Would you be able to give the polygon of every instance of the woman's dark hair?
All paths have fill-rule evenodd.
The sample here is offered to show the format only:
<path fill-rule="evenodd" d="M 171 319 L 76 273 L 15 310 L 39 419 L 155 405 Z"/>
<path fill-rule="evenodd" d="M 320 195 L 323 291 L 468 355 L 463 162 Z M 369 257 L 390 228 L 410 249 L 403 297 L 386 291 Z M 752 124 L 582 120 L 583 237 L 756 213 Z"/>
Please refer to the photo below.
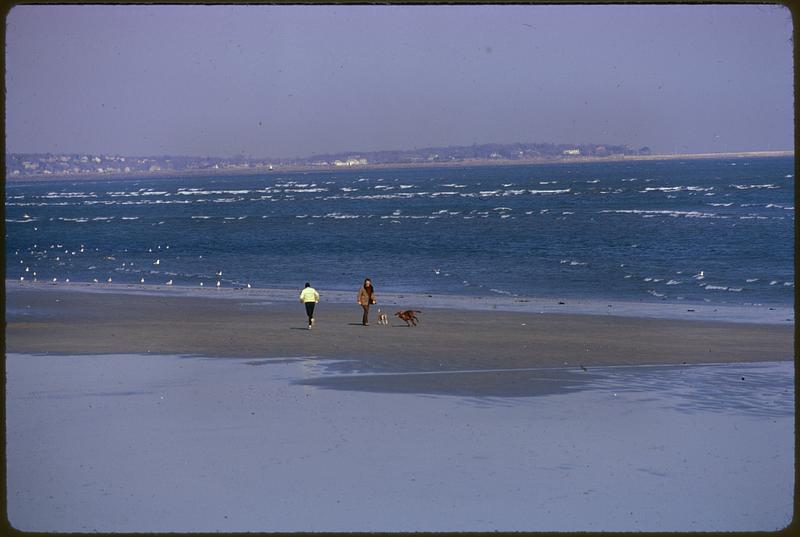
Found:
<path fill-rule="evenodd" d="M 363 287 L 366 289 L 370 297 L 371 297 L 374 291 L 374 287 L 372 285 L 371 279 L 369 278 L 365 278 Z M 367 285 L 368 283 L 369 281 L 369 286 Z"/>

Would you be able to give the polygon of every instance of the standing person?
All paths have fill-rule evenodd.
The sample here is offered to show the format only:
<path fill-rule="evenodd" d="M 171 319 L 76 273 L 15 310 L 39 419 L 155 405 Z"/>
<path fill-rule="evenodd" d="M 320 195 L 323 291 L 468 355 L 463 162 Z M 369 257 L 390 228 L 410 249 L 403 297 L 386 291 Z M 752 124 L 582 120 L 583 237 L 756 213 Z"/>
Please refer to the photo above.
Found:
<path fill-rule="evenodd" d="M 376 299 L 370 278 L 366 278 L 363 285 L 359 290 L 358 297 L 358 303 L 362 306 L 363 310 L 362 325 L 367 326 L 369 325 L 368 318 L 369 309 L 370 305 L 376 303 Z"/>
<path fill-rule="evenodd" d="M 308 329 L 310 330 L 314 324 L 314 317 L 313 317 L 315 306 L 319 301 L 319 294 L 307 281 L 304 288 L 300 294 L 300 301 L 304 303 L 308 319 Z"/>

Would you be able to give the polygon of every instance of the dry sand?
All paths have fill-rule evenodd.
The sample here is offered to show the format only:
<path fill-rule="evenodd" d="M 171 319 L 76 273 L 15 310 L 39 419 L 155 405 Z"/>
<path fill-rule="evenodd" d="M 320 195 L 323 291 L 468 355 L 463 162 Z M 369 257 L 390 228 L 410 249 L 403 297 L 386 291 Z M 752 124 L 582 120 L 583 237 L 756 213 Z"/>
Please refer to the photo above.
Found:
<path fill-rule="evenodd" d="M 740 362 L 793 360 L 794 323 L 784 325 L 660 319 L 614 316 L 423 308 L 419 326 L 410 328 L 396 317 L 390 317 L 390 326 L 360 326 L 361 311 L 357 304 L 319 303 L 314 330 L 307 330 L 303 306 L 298 302 L 262 302 L 240 298 L 219 299 L 191 296 L 152 296 L 109 292 L 95 293 L 64 289 L 6 288 L 6 351 L 20 353 L 81 354 L 138 353 L 265 358 L 310 356 L 354 361 L 352 367 L 364 371 L 423 371 L 576 366 Z"/>

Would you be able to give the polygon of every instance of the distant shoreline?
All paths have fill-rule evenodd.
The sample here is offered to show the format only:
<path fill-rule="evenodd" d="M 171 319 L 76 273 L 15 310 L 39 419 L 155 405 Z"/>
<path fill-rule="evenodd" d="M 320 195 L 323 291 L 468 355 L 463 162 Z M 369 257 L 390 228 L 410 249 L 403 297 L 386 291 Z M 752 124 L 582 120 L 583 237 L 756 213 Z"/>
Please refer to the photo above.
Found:
<path fill-rule="evenodd" d="M 668 154 L 642 155 L 616 155 L 604 157 L 594 156 L 577 156 L 512 160 L 508 159 L 466 159 L 448 162 L 378 163 L 346 167 L 330 165 L 324 166 L 305 165 L 289 166 L 275 166 L 271 169 L 264 167 L 240 169 L 211 169 L 103 174 L 99 173 L 71 174 L 43 174 L 24 176 L 6 176 L 6 181 L 10 183 L 39 182 L 58 180 L 91 181 L 101 180 L 156 179 L 191 176 L 244 176 L 290 172 L 317 172 L 404 169 L 427 169 L 469 167 L 523 166 L 540 165 L 592 163 L 605 162 L 679 160 L 685 159 L 694 160 L 704 159 L 794 157 L 794 151 L 751 151 L 743 152 Z"/>

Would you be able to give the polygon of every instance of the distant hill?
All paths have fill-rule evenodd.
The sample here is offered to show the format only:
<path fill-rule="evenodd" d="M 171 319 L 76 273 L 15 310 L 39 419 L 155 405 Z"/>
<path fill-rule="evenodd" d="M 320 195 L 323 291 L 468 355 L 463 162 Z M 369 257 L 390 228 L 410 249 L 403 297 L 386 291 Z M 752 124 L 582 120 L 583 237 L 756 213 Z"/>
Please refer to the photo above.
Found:
<path fill-rule="evenodd" d="M 529 143 L 514 143 L 512 144 L 476 144 L 468 146 L 429 147 L 418 149 L 363 152 L 346 152 L 316 155 L 298 160 L 305 164 L 327 164 L 362 158 L 374 164 L 462 161 L 467 160 L 522 160 L 570 156 L 650 155 L 650 148 L 646 147 L 636 150 L 624 145 Z"/>
<path fill-rule="evenodd" d="M 534 161 L 582 157 L 605 157 L 639 155 L 651 155 L 648 147 L 633 149 L 625 145 L 590 144 L 515 143 L 511 144 L 476 144 L 469 146 L 427 147 L 421 149 L 330 153 L 290 159 L 255 158 L 251 157 L 133 156 L 82 154 L 62 154 L 42 153 L 30 154 L 10 153 L 5 156 L 6 178 L 89 176 L 117 176 L 212 171 L 257 171 L 297 167 L 346 167 L 370 165 L 445 163 L 492 161 Z"/>

